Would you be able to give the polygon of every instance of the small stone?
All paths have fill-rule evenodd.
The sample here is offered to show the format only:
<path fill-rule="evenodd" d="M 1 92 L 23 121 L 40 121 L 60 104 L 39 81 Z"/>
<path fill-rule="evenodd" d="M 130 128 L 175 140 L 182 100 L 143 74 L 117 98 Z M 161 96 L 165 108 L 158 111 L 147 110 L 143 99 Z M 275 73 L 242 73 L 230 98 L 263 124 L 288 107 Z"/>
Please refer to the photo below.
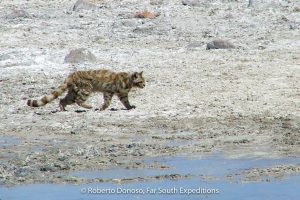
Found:
<path fill-rule="evenodd" d="M 68 159 L 68 157 L 66 155 L 62 155 L 58 157 L 59 162 L 60 161 L 64 161 Z"/>
<path fill-rule="evenodd" d="M 262 45 L 260 45 L 259 44 L 258 49 L 262 50 L 266 49 L 266 47 Z M 267 103 L 263 104 L 266 105 L 267 105 Z"/>
<path fill-rule="evenodd" d="M 186 6 L 199 6 L 202 4 L 197 0 L 182 0 L 182 4 Z"/>
<path fill-rule="evenodd" d="M 69 170 L 70 168 L 70 166 L 66 164 L 60 164 L 56 163 L 55 165 L 54 163 L 54 167 L 58 168 L 60 170 Z"/>
<path fill-rule="evenodd" d="M 158 15 L 159 17 L 159 14 L 153 13 L 150 12 L 145 10 L 146 11 L 138 12 L 133 16 L 136 18 L 144 18 L 153 19 L 157 17 Z"/>
<path fill-rule="evenodd" d="M 281 20 L 285 21 L 285 22 L 289 21 L 287 17 L 283 15 L 281 18 Z"/>
<path fill-rule="evenodd" d="M 42 113 L 35 111 L 34 113 L 37 115 L 42 115 Z"/>
<path fill-rule="evenodd" d="M 58 170 L 51 164 L 46 164 L 40 167 L 40 171 L 47 171 L 54 172 Z"/>
<path fill-rule="evenodd" d="M 64 60 L 65 63 L 76 63 L 91 62 L 95 62 L 97 60 L 94 54 L 92 54 L 89 50 L 82 48 L 78 48 L 80 49 L 75 49 L 70 51 L 69 54 L 67 54 Z"/>
<path fill-rule="evenodd" d="M 14 10 L 13 12 L 5 16 L 6 19 L 10 19 L 23 18 L 30 18 L 30 17 L 29 13 L 23 10 Z"/>
<path fill-rule="evenodd" d="M 215 40 L 211 42 L 210 41 L 207 45 L 207 49 L 206 47 L 207 50 L 214 49 L 232 49 L 236 47 L 231 43 L 227 41 L 219 39 L 218 39 L 216 40 Z"/>
<path fill-rule="evenodd" d="M 300 5 L 299 7 L 296 7 L 292 10 L 295 12 L 300 12 Z"/>
<path fill-rule="evenodd" d="M 92 3 L 86 0 L 78 0 L 74 5 L 72 8 L 73 11 L 88 10 L 95 10 L 99 8 L 99 7 Z"/>
<path fill-rule="evenodd" d="M 28 176 L 28 175 L 33 173 L 34 171 L 33 169 L 28 166 L 23 166 L 25 167 L 22 167 L 15 171 L 15 176 L 19 177 L 23 177 Z"/>
<path fill-rule="evenodd" d="M 223 17 L 226 19 L 232 19 L 236 17 L 231 13 L 229 13 Z"/>

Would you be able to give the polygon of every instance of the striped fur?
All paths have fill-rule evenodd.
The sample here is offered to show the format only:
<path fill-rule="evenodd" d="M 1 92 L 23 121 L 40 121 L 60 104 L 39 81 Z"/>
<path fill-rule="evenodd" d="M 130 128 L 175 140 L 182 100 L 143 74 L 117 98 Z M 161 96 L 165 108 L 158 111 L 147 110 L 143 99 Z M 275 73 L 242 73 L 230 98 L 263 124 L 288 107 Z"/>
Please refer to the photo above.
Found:
<path fill-rule="evenodd" d="M 84 103 L 87 100 L 91 93 L 98 92 L 102 92 L 103 94 L 104 102 L 99 110 L 104 110 L 110 105 L 113 95 L 117 95 L 120 100 L 128 110 L 136 107 L 130 104 L 128 98 L 128 94 L 133 87 L 145 88 L 145 81 L 142 75 L 143 72 L 138 73 L 138 72 L 131 73 L 119 72 L 119 73 L 106 70 L 90 70 L 88 71 L 78 71 L 71 74 L 64 82 L 64 83 L 51 93 L 51 94 L 43 96 L 40 100 L 28 100 L 26 105 L 33 107 L 38 107 L 43 106 L 57 98 L 61 95 L 67 90 L 69 90 L 67 94 L 64 98 L 60 100 L 60 109 L 65 112 L 65 107 L 74 103 L 84 108 L 89 109 L 93 107 Z"/>
<path fill-rule="evenodd" d="M 55 90 L 51 92 L 51 94 L 43 96 L 41 99 L 37 100 L 29 100 L 27 101 L 27 105 L 33 107 L 38 107 L 43 106 L 57 98 L 65 92 L 68 87 L 67 80 L 68 82 L 68 78 L 64 83 Z"/>

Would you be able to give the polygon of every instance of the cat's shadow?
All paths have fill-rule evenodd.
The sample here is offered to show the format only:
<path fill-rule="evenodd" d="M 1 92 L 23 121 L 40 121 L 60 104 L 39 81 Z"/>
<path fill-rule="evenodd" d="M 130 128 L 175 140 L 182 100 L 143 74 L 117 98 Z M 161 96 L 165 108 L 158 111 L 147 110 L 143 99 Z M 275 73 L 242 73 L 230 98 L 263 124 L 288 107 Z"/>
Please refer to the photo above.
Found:
<path fill-rule="evenodd" d="M 111 108 L 107 110 L 111 111 L 118 111 L 118 109 L 114 108 Z M 101 111 L 99 110 L 101 109 L 98 108 L 94 109 L 94 111 Z"/>
<path fill-rule="evenodd" d="M 76 110 L 73 112 L 80 113 L 88 112 L 90 110 L 85 110 L 77 109 L 79 110 Z M 111 111 L 118 111 L 119 109 L 114 108 L 111 108 L 107 110 Z M 51 111 L 51 113 L 56 113 L 61 111 L 59 110 L 53 110 L 55 111 Z M 94 111 L 101 111 L 99 110 L 101 109 L 98 108 L 94 109 Z M 120 109 L 121 110 L 128 110 L 126 109 Z"/>

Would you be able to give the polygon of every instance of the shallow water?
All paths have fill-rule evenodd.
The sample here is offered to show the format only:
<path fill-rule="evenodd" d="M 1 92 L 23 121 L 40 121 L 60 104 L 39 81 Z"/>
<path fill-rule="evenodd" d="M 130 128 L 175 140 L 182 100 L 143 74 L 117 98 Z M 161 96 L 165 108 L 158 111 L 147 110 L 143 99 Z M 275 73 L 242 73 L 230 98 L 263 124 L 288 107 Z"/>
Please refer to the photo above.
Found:
<path fill-rule="evenodd" d="M 300 195 L 300 176 L 289 176 L 282 180 L 274 179 L 269 182 L 263 182 L 241 183 L 238 179 L 229 181 L 225 177 L 229 174 L 235 174 L 242 170 L 257 167 L 268 167 L 281 164 L 292 164 L 299 163 L 300 159 L 225 159 L 217 156 L 201 159 L 191 158 L 189 159 L 180 157 L 166 158 L 159 158 L 149 159 L 144 162 L 148 164 L 158 163 L 171 168 L 165 170 L 147 169 L 138 170 L 134 169 L 129 170 L 116 168 L 115 169 L 91 172 L 82 172 L 72 173 L 71 176 L 83 177 L 88 179 L 97 178 L 130 178 L 161 175 L 166 174 L 190 174 L 194 176 L 190 179 L 170 180 L 163 180 L 127 183 L 122 185 L 113 183 L 99 183 L 80 185 L 72 185 L 62 184 L 58 185 L 52 184 L 37 184 L 12 187 L 0 187 L 0 200 L 30 200 L 41 199 L 72 200 L 115 199 L 143 199 L 147 200 L 174 199 L 206 199 L 227 200 L 237 199 L 256 200 L 265 199 L 280 200 L 297 199 Z M 209 181 L 202 179 L 203 176 L 212 176 L 217 178 Z M 188 191 L 196 193 L 188 195 Z"/>
<path fill-rule="evenodd" d="M 298 199 L 300 195 L 300 188 L 299 184 L 300 180 L 300 176 L 293 176 L 288 179 L 269 182 L 249 183 L 244 184 L 238 183 L 229 183 L 225 181 L 219 181 L 205 182 L 196 178 L 176 181 L 164 180 L 165 181 L 146 182 L 118 185 L 110 183 L 103 183 L 77 186 L 73 185 L 58 185 L 44 184 L 28 185 L 9 188 L 0 188 L 0 199 L 3 200 L 37 200 L 41 199 L 46 200 L 54 199 L 59 200 L 82 200 L 105 199 L 143 199 L 147 200 L 174 199 L 202 199 L 227 200 L 237 199 L 252 200 L 268 199 L 277 200 L 281 200 Z M 201 193 L 204 193 L 203 189 L 209 190 L 207 189 L 218 191 L 218 193 L 212 194 L 195 194 L 189 195 L 181 188 L 188 189 L 192 189 L 203 188 Z M 144 194 L 132 194 L 132 192 L 128 194 L 124 193 L 116 194 L 121 191 L 127 191 L 129 189 L 144 191 Z M 100 189 L 115 191 L 114 193 L 100 193 Z M 161 191 L 173 191 L 177 193 L 169 194 L 158 193 Z M 156 190 L 154 194 L 147 193 L 153 191 Z M 99 192 L 97 194 L 97 187 Z"/>
<path fill-rule="evenodd" d="M 126 179 L 149 176 L 156 176 L 168 174 L 179 174 L 183 175 L 204 176 L 212 176 L 216 178 L 220 178 L 224 177 L 229 174 L 235 173 L 247 169 L 257 167 L 266 167 L 283 164 L 295 164 L 300 163 L 300 159 L 289 158 L 283 159 L 225 159 L 218 155 L 214 156 L 208 157 L 202 159 L 196 158 L 170 157 L 172 158 L 153 158 L 145 160 L 146 165 L 157 164 L 169 167 L 163 170 L 159 169 L 132 169 L 114 168 L 109 170 L 95 171 L 82 171 L 69 174 L 73 176 L 89 179 L 97 178 L 108 179 Z"/>

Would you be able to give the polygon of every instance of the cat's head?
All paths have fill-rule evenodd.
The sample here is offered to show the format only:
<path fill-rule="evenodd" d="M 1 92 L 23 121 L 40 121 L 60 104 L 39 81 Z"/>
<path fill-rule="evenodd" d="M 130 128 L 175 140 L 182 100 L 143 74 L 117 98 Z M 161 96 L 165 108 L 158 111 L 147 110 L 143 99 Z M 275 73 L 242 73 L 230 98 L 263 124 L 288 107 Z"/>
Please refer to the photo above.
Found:
<path fill-rule="evenodd" d="M 143 75 L 143 71 L 141 72 L 134 72 L 131 76 L 132 82 L 134 87 L 144 88 L 145 86 L 145 81 L 142 75 Z"/>

